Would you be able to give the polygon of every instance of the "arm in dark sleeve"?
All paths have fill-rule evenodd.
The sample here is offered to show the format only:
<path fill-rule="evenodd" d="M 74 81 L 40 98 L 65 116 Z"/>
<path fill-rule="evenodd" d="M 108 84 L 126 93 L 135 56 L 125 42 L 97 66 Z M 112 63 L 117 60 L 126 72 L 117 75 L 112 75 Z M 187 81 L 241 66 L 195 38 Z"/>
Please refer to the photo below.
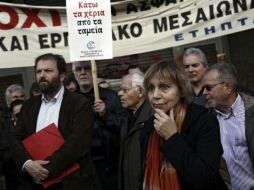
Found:
<path fill-rule="evenodd" d="M 93 121 L 93 115 L 90 102 L 82 100 L 85 98 L 81 98 L 74 106 L 72 103 L 70 115 L 65 115 L 72 118 L 68 120 L 66 117 L 66 121 L 67 135 L 64 131 L 66 137 L 63 146 L 47 159 L 51 162 L 45 166 L 49 171 L 49 178 L 58 177 L 61 173 L 61 172 L 65 170 L 72 165 L 80 160 L 86 158 L 84 157 L 89 157 L 91 140 L 92 139 Z"/>
<path fill-rule="evenodd" d="M 32 130 L 31 133 L 29 133 L 27 131 L 27 126 L 25 122 L 28 118 L 27 114 L 30 106 L 30 102 L 27 102 L 29 103 L 23 105 L 21 110 L 19 118 L 15 127 L 14 126 L 12 131 L 11 129 L 10 143 L 10 147 L 11 155 L 17 166 L 20 171 L 22 170 L 23 165 L 27 160 L 32 159 L 25 149 L 22 143 L 22 139 L 23 141 L 24 139 L 32 134 Z"/>
<path fill-rule="evenodd" d="M 170 161 L 177 171 L 179 175 L 186 182 L 195 189 L 209 189 L 208 187 L 214 184 L 219 166 L 219 162 L 222 154 L 222 149 L 220 141 L 219 125 L 216 118 L 208 114 L 206 114 L 201 122 L 197 122 L 200 127 L 195 129 L 197 134 L 195 134 L 195 146 L 191 148 L 184 138 L 178 132 L 171 137 L 161 146 L 161 150 L 169 161 Z M 193 126 L 189 126 L 192 128 Z"/>
<path fill-rule="evenodd" d="M 106 111 L 105 116 L 104 118 L 100 120 L 102 126 L 106 127 L 104 128 L 114 133 L 118 133 L 119 132 L 122 120 L 127 114 L 126 110 L 122 107 L 120 100 L 118 96 L 115 92 L 111 92 L 113 93 L 110 93 L 105 101 L 106 107 Z"/>

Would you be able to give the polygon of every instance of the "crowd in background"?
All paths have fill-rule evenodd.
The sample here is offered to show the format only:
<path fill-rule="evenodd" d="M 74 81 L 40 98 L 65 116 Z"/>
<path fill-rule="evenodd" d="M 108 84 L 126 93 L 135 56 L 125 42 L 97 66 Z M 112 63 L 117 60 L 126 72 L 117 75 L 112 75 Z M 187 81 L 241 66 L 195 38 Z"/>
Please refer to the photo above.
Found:
<path fill-rule="evenodd" d="M 163 62 L 155 63 L 149 67 L 147 71 L 142 71 L 135 65 L 130 66 L 123 77 L 118 92 L 111 89 L 110 83 L 105 80 L 98 82 L 100 98 L 95 100 L 91 67 L 89 62 L 81 61 L 72 63 L 72 73 L 66 74 L 65 62 L 62 56 L 53 54 L 45 54 L 37 58 L 35 62 L 36 78 L 30 89 L 30 98 L 26 97 L 24 88 L 17 84 L 10 85 L 6 90 L 5 95 L 6 104 L 1 111 L 0 119 L 0 160 L 1 190 L 38 190 L 43 189 L 40 183 L 46 179 L 55 177 L 71 164 L 78 162 L 81 165 L 79 169 L 48 188 L 50 190 L 73 189 L 132 190 L 145 190 L 216 189 L 220 190 L 227 189 L 237 190 L 248 189 L 254 189 L 254 122 L 253 118 L 254 110 L 254 100 L 253 93 L 237 83 L 237 72 L 232 63 L 210 63 L 203 52 L 197 48 L 188 48 L 183 55 L 183 66 L 173 62 Z M 47 126 L 50 122 L 54 122 L 58 127 L 66 143 L 55 153 L 45 161 L 32 160 L 21 144 L 22 140 Z"/>

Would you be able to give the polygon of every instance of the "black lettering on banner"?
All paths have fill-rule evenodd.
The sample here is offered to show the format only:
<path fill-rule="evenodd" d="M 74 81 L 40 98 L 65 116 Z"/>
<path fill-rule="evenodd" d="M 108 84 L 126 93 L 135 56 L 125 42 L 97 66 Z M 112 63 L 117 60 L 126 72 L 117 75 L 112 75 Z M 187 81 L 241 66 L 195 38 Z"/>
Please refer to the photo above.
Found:
<path fill-rule="evenodd" d="M 254 0 L 251 0 L 251 4 L 250 8 L 253 9 L 254 7 Z"/>
<path fill-rule="evenodd" d="M 166 5 L 167 6 L 172 3 L 172 4 L 176 4 L 178 2 L 175 0 L 165 0 L 166 2 L 165 6 Z M 182 1 L 183 1 L 184 0 L 182 0 Z M 181 1 L 180 0 L 180 2 L 181 2 Z"/>
<path fill-rule="evenodd" d="M 239 8 L 240 6 L 242 11 L 246 11 L 247 9 L 247 4 L 246 0 L 242 0 L 242 4 L 239 0 L 234 0 L 233 3 L 234 9 L 236 14 L 237 12 L 238 14 L 239 10 L 238 8 Z"/>
<path fill-rule="evenodd" d="M 169 19 L 170 30 L 171 29 L 175 29 L 179 28 L 178 19 L 178 15 L 172 15 L 168 17 Z"/>
<path fill-rule="evenodd" d="M 131 23 L 130 29 L 131 35 L 134 37 L 139 37 L 142 33 L 142 28 L 141 24 L 137 23 L 133 23 L 132 25 Z"/>
<path fill-rule="evenodd" d="M 146 11 L 151 9 L 150 5 L 149 7 L 147 1 L 143 1 L 138 3 L 142 4 L 141 5 L 140 10 L 142 11 Z"/>
<path fill-rule="evenodd" d="M 182 25 L 183 27 L 186 26 L 190 25 L 193 23 L 188 21 L 190 20 L 189 15 L 191 15 L 191 11 L 187 11 L 189 12 L 185 12 L 181 13 L 181 15 L 184 20 Z"/>
<path fill-rule="evenodd" d="M 21 36 L 23 37 L 24 49 L 27 50 L 28 50 L 28 43 L 27 36 L 25 35 Z"/>
<path fill-rule="evenodd" d="M 62 40 L 64 40 L 63 42 L 65 47 L 69 46 L 68 45 L 68 32 L 65 32 L 61 34 L 59 33 L 43 34 L 38 35 L 38 40 L 40 45 L 40 49 L 52 48 L 56 48 L 58 44 L 62 42 Z"/>
<path fill-rule="evenodd" d="M 198 8 L 197 12 L 196 21 L 194 22 L 199 23 L 201 21 L 207 21 L 208 20 L 203 9 L 202 8 Z"/>
<path fill-rule="evenodd" d="M 127 11 L 126 9 L 127 12 L 125 13 L 130 14 L 132 12 L 138 12 L 138 11 L 137 7 L 133 4 L 129 3 L 127 6 Z"/>
<path fill-rule="evenodd" d="M 20 43 L 18 37 L 14 36 L 12 38 L 11 44 L 10 51 L 14 51 L 15 49 L 22 50 L 21 44 Z"/>
<path fill-rule="evenodd" d="M 111 15 L 113 16 L 117 16 L 117 12 L 115 7 L 113 6 L 111 6 Z"/>
<path fill-rule="evenodd" d="M 64 46 L 67 47 L 68 45 L 68 32 L 64 32 L 63 34 L 64 42 Z"/>
<path fill-rule="evenodd" d="M 167 20 L 167 18 L 166 17 L 162 17 L 161 19 L 161 23 L 160 24 L 158 19 L 153 19 L 154 31 L 154 33 L 162 32 L 164 31 L 168 31 Z"/>
<path fill-rule="evenodd" d="M 1 37 L 0 40 L 0 49 L 2 49 L 2 51 L 11 51 L 20 50 L 20 51 L 23 50 L 28 50 L 29 47 L 28 44 L 27 36 L 25 35 L 24 35 L 20 37 L 14 36 L 10 37 L 11 42 L 10 45 L 10 49 L 8 50 L 5 44 L 4 43 L 5 37 Z"/>
<path fill-rule="evenodd" d="M 215 18 L 214 10 L 214 6 L 213 5 L 209 5 L 209 9 L 210 17 L 211 20 Z"/>
<path fill-rule="evenodd" d="M 48 35 L 46 34 L 40 34 L 42 35 L 38 35 L 38 40 L 40 45 L 40 49 L 45 49 L 50 47 L 48 43 Z"/>
<path fill-rule="evenodd" d="M 2 50 L 3 51 L 8 51 L 8 50 L 4 44 L 3 42 L 5 38 L 6 37 L 1 37 L 0 40 L 0 47 Z"/>
<path fill-rule="evenodd" d="M 125 25 L 121 26 L 122 25 L 118 26 L 119 35 L 119 39 L 122 40 L 124 36 L 127 40 L 128 39 L 130 38 L 130 37 L 128 33 L 127 34 L 126 30 L 128 26 L 126 23 Z"/>
<path fill-rule="evenodd" d="M 51 47 L 55 48 L 57 43 L 61 42 L 61 35 L 57 33 L 53 33 L 49 35 L 51 36 L 51 42 L 52 46 Z"/>
<path fill-rule="evenodd" d="M 225 6 L 225 15 L 229 15 L 233 13 L 231 12 L 230 7 L 230 3 L 227 1 L 223 1 L 219 3 L 217 7 L 217 13 L 218 11 L 217 17 L 223 17 L 223 6 Z"/>
<path fill-rule="evenodd" d="M 165 0 L 151 0 L 151 5 L 158 8 L 162 5 L 163 5 L 164 1 Z"/>

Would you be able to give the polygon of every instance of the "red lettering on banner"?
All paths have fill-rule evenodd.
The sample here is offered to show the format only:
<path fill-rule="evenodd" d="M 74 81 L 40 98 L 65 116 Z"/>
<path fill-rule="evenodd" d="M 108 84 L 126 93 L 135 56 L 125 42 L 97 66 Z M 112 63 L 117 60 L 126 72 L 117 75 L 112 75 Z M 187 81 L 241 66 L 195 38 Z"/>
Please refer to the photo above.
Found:
<path fill-rule="evenodd" d="M 49 10 L 49 11 L 51 15 L 53 26 L 60 26 L 61 24 L 61 19 L 59 14 L 58 11 L 54 10 Z"/>
<path fill-rule="evenodd" d="M 5 24 L 0 22 L 0 29 L 4 30 L 8 30 L 14 28 L 18 23 L 19 19 L 18 15 L 15 11 L 15 10 L 9 7 L 6 7 L 0 6 L 0 13 L 4 12 L 8 14 L 10 19 L 9 23 L 7 23 Z"/>
<path fill-rule="evenodd" d="M 40 9 L 27 9 L 21 8 L 22 11 L 27 15 L 27 19 L 26 20 L 22 26 L 21 28 L 30 28 L 33 23 L 37 25 L 39 27 L 46 27 L 45 23 L 38 17 L 38 12 L 39 14 Z"/>
<path fill-rule="evenodd" d="M 40 9 L 36 9 L 20 8 L 20 10 L 24 13 L 21 17 L 26 17 L 24 22 L 21 26 L 21 28 L 30 28 L 33 24 L 38 27 L 47 27 L 47 23 L 44 22 L 39 16 Z M 0 6 L 0 14 L 3 13 L 8 14 L 9 18 L 9 21 L 6 21 L 9 23 L 4 23 L 0 21 L 0 30 L 9 30 L 14 28 L 17 27 L 17 26 L 20 21 L 19 15 L 20 16 L 20 15 L 15 8 L 4 6 Z M 59 12 L 56 10 L 48 10 L 52 21 L 52 25 L 55 26 L 60 26 L 61 24 L 61 18 Z"/>

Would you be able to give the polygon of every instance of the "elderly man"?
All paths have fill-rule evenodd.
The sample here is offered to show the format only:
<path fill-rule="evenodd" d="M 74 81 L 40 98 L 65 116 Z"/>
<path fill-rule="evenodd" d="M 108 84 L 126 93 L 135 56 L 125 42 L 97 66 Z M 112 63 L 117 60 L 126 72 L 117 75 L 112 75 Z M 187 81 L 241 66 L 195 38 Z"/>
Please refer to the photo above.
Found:
<path fill-rule="evenodd" d="M 184 66 L 192 85 L 193 90 L 193 94 L 192 101 L 197 104 L 204 106 L 205 104 L 205 97 L 203 94 L 202 79 L 207 68 L 208 68 L 208 63 L 205 54 L 200 49 L 196 48 L 188 48 L 184 53 L 183 58 L 183 62 Z"/>
<path fill-rule="evenodd" d="M 12 101 L 13 102 L 15 100 L 19 99 L 21 100 L 25 100 L 26 98 L 25 92 L 24 88 L 20 85 L 16 84 L 12 84 L 14 85 L 11 85 L 6 89 L 5 94 L 6 103 L 8 106 L 9 107 Z"/>
<path fill-rule="evenodd" d="M 204 92 L 203 92 L 207 99 L 208 106 L 213 108 L 217 116 L 220 125 L 221 141 L 224 151 L 223 156 L 227 164 L 228 170 L 231 180 L 232 190 L 249 189 L 254 189 L 254 143 L 253 139 L 254 131 L 253 129 L 254 125 L 253 114 L 254 116 L 254 98 L 245 94 L 237 92 L 236 87 L 237 85 L 236 72 L 232 64 L 219 63 L 211 66 L 206 72 L 203 79 Z"/>
<path fill-rule="evenodd" d="M 144 75 L 140 72 L 136 72 L 138 73 L 129 74 L 123 77 L 121 87 L 118 93 L 120 97 L 123 107 L 129 109 L 130 111 L 129 117 L 125 118 L 122 125 L 120 134 L 121 138 L 120 163 L 120 171 L 119 175 L 120 177 L 119 190 L 137 190 L 141 188 L 140 179 L 141 164 L 140 151 L 140 143 L 139 139 L 140 131 L 143 126 L 144 122 L 152 115 L 152 110 L 149 103 L 146 99 L 145 91 L 142 84 L 144 79 Z"/>
<path fill-rule="evenodd" d="M 99 87 L 99 91 L 100 99 L 95 101 L 94 97 L 93 82 L 90 63 L 82 61 L 83 62 L 74 62 L 72 66 L 75 77 L 79 85 L 81 94 L 90 99 L 93 103 L 94 115 L 95 123 L 94 128 L 95 130 L 92 143 L 92 157 L 96 167 L 97 172 L 100 178 L 102 184 L 103 190 L 117 190 L 117 177 L 118 167 L 119 149 L 119 145 L 118 136 L 115 134 L 120 126 L 122 117 L 124 117 L 124 110 L 121 104 L 116 92 L 110 89 L 103 88 Z"/>

